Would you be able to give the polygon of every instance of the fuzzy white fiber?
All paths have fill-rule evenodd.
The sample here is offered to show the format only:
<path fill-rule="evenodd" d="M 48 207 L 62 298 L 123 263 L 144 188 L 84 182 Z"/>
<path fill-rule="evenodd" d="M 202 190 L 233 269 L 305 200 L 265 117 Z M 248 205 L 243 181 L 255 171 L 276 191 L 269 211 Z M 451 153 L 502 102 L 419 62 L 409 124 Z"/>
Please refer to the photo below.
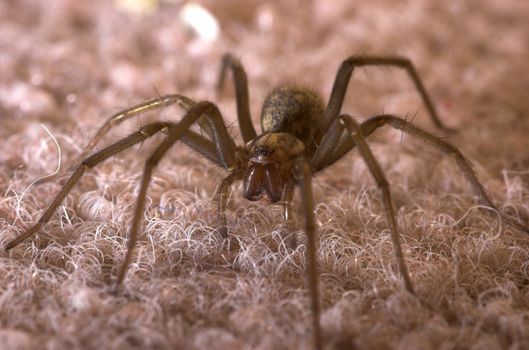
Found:
<path fill-rule="evenodd" d="M 180 93 L 196 99 L 217 102 L 236 141 L 241 144 L 236 120 L 235 99 L 231 80 L 222 94 L 214 93 L 222 53 L 229 52 L 240 58 L 248 74 L 252 113 L 256 126 L 265 94 L 282 81 L 309 85 L 327 100 L 340 61 L 353 54 L 399 55 L 409 57 L 415 64 L 445 123 L 459 131 L 449 136 L 434 128 L 409 78 L 397 68 L 368 68 L 355 71 L 342 110 L 363 120 L 382 111 L 408 117 L 413 123 L 437 134 L 459 148 L 473 162 L 479 178 L 502 213 L 529 226 L 529 2 L 518 0 L 419 1 L 288 0 L 265 2 L 255 0 L 199 1 L 112 1 L 24 0 L 0 1 L 0 247 L 37 221 L 64 183 L 66 170 L 78 161 L 84 146 L 110 114 L 161 94 Z M 311 316 L 305 280 L 305 243 L 302 230 L 287 229 L 282 221 L 282 207 L 242 199 L 240 183 L 233 187 L 227 212 L 232 245 L 224 242 L 216 232 L 216 209 L 211 200 L 216 187 L 227 173 L 178 143 L 156 169 L 149 191 L 143 229 L 121 293 L 114 295 L 110 291 L 127 248 L 127 234 L 145 160 L 163 136 L 157 136 L 90 169 L 38 235 L 9 251 L 0 251 L 0 349 L 311 349 Z M 314 179 L 324 345 L 329 349 L 529 349 L 529 237 L 507 226 L 479 203 L 452 158 L 411 137 L 386 128 L 368 139 L 390 182 L 406 258 L 418 297 L 407 294 L 393 259 L 392 246 L 379 191 L 356 150 Z M 131 120 L 116 128 L 98 145 L 98 150 L 152 120 L 178 120 L 183 114 L 175 107 Z M 297 228 L 303 220 L 297 195 L 294 204 Z M 284 238 L 296 234 L 301 245 L 293 250 Z M 209 22 L 199 22 L 195 9 L 209 11 Z M 34 181 L 55 173 L 59 165 L 60 177 Z"/>

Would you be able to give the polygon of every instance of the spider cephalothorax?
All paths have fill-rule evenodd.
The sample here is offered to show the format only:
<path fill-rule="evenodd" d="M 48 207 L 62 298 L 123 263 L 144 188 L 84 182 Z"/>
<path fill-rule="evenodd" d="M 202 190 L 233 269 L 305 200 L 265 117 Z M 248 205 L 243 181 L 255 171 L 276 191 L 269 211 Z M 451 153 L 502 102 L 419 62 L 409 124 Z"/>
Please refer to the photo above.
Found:
<path fill-rule="evenodd" d="M 265 193 L 272 203 L 279 201 L 282 197 L 285 185 L 293 178 L 292 174 L 294 163 L 297 157 L 304 153 L 305 147 L 301 141 L 291 134 L 282 132 L 284 133 L 267 133 L 250 143 L 250 148 L 249 152 L 250 156 L 243 180 L 243 197 L 252 201 L 259 200 Z"/>
<path fill-rule="evenodd" d="M 92 150 L 113 125 L 145 112 L 178 104 L 187 112 L 178 123 L 156 122 L 145 125 L 138 131 L 104 148 L 83 160 L 38 222 L 24 233 L 7 244 L 6 249 L 10 249 L 35 233 L 47 222 L 72 188 L 80 179 L 86 170 L 157 133 L 164 131 L 168 134 L 146 161 L 129 237 L 129 248 L 116 282 L 116 288 L 125 278 L 145 210 L 147 191 L 154 168 L 175 142 L 181 141 L 230 173 L 220 184 L 218 192 L 218 207 L 219 231 L 223 237 L 229 236 L 226 212 L 230 186 L 235 180 L 244 180 L 243 197 L 256 201 L 266 195 L 272 203 L 283 199 L 285 206 L 285 220 L 290 217 L 290 205 L 295 184 L 299 185 L 307 242 L 306 257 L 312 308 L 315 347 L 319 349 L 322 345 L 319 317 L 318 274 L 316 260 L 316 227 L 314 217 L 311 179 L 313 174 L 333 164 L 355 147 L 365 161 L 381 192 L 397 263 L 407 290 L 414 295 L 414 289 L 403 255 L 388 181 L 364 139 L 384 125 L 388 125 L 419 138 L 453 157 L 481 201 L 501 216 L 502 220 L 517 229 L 528 232 L 528 228 L 503 215 L 494 205 L 476 177 L 469 161 L 452 145 L 403 119 L 389 114 L 373 116 L 359 125 L 351 116 L 340 113 L 350 78 L 355 67 L 374 65 L 395 66 L 405 69 L 415 85 L 435 125 L 442 129 L 446 129 L 438 118 L 434 107 L 415 69 L 409 60 L 399 57 L 354 56 L 344 60 L 337 73 L 329 100 L 325 108 L 319 95 L 307 88 L 286 85 L 272 90 L 263 104 L 261 120 L 262 134 L 257 136 L 250 115 L 247 79 L 242 65 L 231 55 L 224 56 L 218 87 L 222 87 L 227 69 L 231 69 L 234 76 L 239 126 L 246 148 L 238 147 L 230 136 L 218 108 L 211 102 L 196 102 L 182 95 L 165 95 L 112 115 L 88 144 L 83 155 Z M 190 129 L 196 122 L 204 133 L 202 134 Z"/>

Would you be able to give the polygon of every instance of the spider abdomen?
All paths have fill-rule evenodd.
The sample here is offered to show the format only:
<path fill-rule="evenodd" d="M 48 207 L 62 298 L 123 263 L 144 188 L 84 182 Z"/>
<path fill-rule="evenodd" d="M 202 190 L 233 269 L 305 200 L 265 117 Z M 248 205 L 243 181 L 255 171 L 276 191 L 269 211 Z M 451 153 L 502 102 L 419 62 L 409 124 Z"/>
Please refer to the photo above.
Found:
<path fill-rule="evenodd" d="M 291 134 L 300 140 L 306 145 L 309 141 L 314 139 L 314 132 L 324 109 L 323 101 L 319 95 L 311 90 L 303 87 L 288 85 L 281 86 L 271 91 L 266 98 L 262 108 L 261 119 L 261 124 L 263 133 L 270 132 L 278 133 L 283 132 Z"/>

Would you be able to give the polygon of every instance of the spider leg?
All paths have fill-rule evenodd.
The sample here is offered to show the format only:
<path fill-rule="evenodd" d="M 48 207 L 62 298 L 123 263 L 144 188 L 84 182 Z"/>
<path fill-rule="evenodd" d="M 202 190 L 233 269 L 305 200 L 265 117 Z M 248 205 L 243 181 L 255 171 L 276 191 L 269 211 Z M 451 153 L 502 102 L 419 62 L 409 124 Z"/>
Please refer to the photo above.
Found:
<path fill-rule="evenodd" d="M 483 186 L 477 178 L 471 162 L 463 156 L 459 150 L 447 142 L 436 136 L 415 126 L 411 123 L 403 119 L 393 115 L 377 115 L 363 122 L 360 126 L 363 135 L 366 137 L 382 126 L 389 125 L 394 128 L 410 134 L 420 139 L 438 149 L 444 153 L 452 156 L 466 179 L 470 184 L 474 192 L 483 204 L 496 211 L 503 221 L 512 227 L 523 232 L 529 233 L 529 228 L 512 220 L 512 219 L 503 215 L 493 203 L 486 192 Z M 321 142 L 320 147 L 323 146 L 321 154 L 315 154 L 315 161 L 311 163 L 316 172 L 331 165 L 339 159 L 351 149 L 356 146 L 355 142 L 352 138 L 347 139 L 340 143 L 336 140 L 331 139 L 333 135 L 339 135 L 344 128 L 337 120 L 329 127 L 329 136 L 325 135 Z M 330 131 L 334 129 L 334 134 Z M 332 146 L 337 147 L 333 150 Z"/>
<path fill-rule="evenodd" d="M 86 170 L 93 167 L 97 164 L 114 155 L 150 137 L 165 128 L 169 127 L 169 123 L 161 122 L 157 122 L 143 126 L 140 130 L 109 146 L 82 161 L 61 190 L 49 206 L 37 223 L 23 234 L 9 242 L 6 246 L 6 250 L 11 249 L 40 230 L 43 225 L 47 223 L 57 208 L 62 202 L 66 196 L 80 179 Z"/>
<path fill-rule="evenodd" d="M 102 138 L 114 127 L 127 120 L 153 110 L 165 108 L 175 104 L 179 105 L 186 113 L 196 102 L 186 96 L 175 94 L 171 94 L 169 95 L 164 95 L 118 112 L 109 117 L 103 125 L 98 130 L 95 136 L 88 142 L 79 158 L 84 159 L 93 149 Z M 207 122 L 203 119 L 199 119 L 198 123 L 210 138 L 213 139 L 213 131 Z M 188 138 L 185 138 L 185 144 L 189 139 L 190 147 L 193 144 L 200 143 L 204 144 L 203 140 L 197 141 L 198 137 L 193 135 Z"/>
<path fill-rule="evenodd" d="M 79 158 L 84 159 L 88 153 L 89 154 L 98 142 L 109 132 L 111 128 L 119 124 L 124 121 L 136 116 L 138 116 L 149 111 L 168 107 L 174 104 L 179 104 L 186 112 L 195 102 L 185 96 L 174 94 L 159 97 L 139 104 L 116 113 L 109 117 L 106 121 L 98 130 L 96 134 L 85 147 L 82 154 Z"/>
<path fill-rule="evenodd" d="M 294 228 L 292 210 L 291 203 L 293 198 L 294 192 L 294 188 L 295 184 L 294 181 L 289 181 L 285 186 L 283 192 L 283 199 L 282 203 L 283 207 L 283 217 L 285 225 L 290 232 Z M 298 245 L 297 239 L 296 235 L 291 235 L 288 243 L 292 249 L 296 249 Z"/>
<path fill-rule="evenodd" d="M 301 190 L 301 196 L 302 209 L 304 213 L 304 227 L 307 238 L 307 244 L 306 255 L 308 280 L 311 302 L 311 306 L 313 319 L 314 339 L 315 349 L 322 349 L 322 337 L 320 325 L 319 281 L 319 277 L 316 254 L 317 249 L 316 242 L 316 228 L 314 214 L 314 202 L 312 188 L 312 172 L 311 167 L 308 161 L 302 157 L 297 159 L 295 170 L 297 180 Z"/>
<path fill-rule="evenodd" d="M 337 73 L 327 107 L 324 113 L 321 126 L 323 130 L 327 130 L 330 125 L 340 112 L 350 79 L 355 68 L 365 66 L 388 66 L 397 67 L 405 69 L 415 86 L 420 95 L 422 100 L 428 111 L 430 118 L 437 127 L 442 130 L 451 131 L 451 129 L 444 126 L 437 113 L 436 109 L 423 84 L 413 64 L 409 59 L 402 57 L 356 56 L 352 56 L 343 61 Z"/>
<path fill-rule="evenodd" d="M 210 124 L 217 140 L 216 147 L 218 157 L 224 168 L 233 173 L 237 172 L 239 165 L 236 156 L 236 147 L 229 135 L 218 108 L 210 102 L 199 102 L 193 106 L 178 124 L 170 126 L 167 137 L 163 140 L 147 160 L 145 164 L 139 193 L 129 234 L 128 248 L 125 259 L 121 268 L 116 283 L 116 290 L 124 279 L 131 260 L 133 250 L 137 241 L 137 237 L 145 207 L 147 190 L 151 179 L 153 170 L 169 149 L 184 136 L 189 127 L 200 118 L 205 116 Z"/>
<path fill-rule="evenodd" d="M 168 135 L 146 162 L 141 188 L 136 207 L 135 214 L 130 231 L 128 249 L 125 261 L 120 271 L 116 286 L 122 282 L 131 259 L 131 252 L 135 245 L 140 222 L 145 205 L 146 192 L 153 169 L 169 148 L 178 140 L 186 140 L 190 146 L 225 168 L 229 171 L 236 171 L 238 165 L 235 152 L 235 145 L 228 133 L 217 107 L 209 102 L 202 102 L 194 105 L 178 124 L 163 122 L 152 123 L 143 127 L 138 131 L 86 158 L 72 175 L 37 223 L 23 234 L 6 244 L 6 251 L 14 247 L 37 232 L 51 217 L 56 209 L 79 180 L 87 169 L 91 168 L 110 157 L 150 137 L 163 129 L 168 129 Z M 189 126 L 205 115 L 214 133 L 217 142 L 214 147 L 211 141 L 189 130 Z"/>
<path fill-rule="evenodd" d="M 108 132 L 111 128 L 132 117 L 137 116 L 152 110 L 164 108 L 174 104 L 178 104 L 186 111 L 196 102 L 184 96 L 175 94 L 171 95 L 167 95 L 156 98 L 118 112 L 112 115 L 98 130 L 96 134 L 84 148 L 78 159 L 86 159 L 95 146 Z M 61 175 L 62 171 L 57 173 L 57 174 L 40 179 L 35 182 L 37 184 L 41 184 L 56 179 Z M 74 171 L 79 165 L 79 163 L 75 163 L 69 167 L 69 171 Z"/>
<path fill-rule="evenodd" d="M 340 159 L 356 145 L 339 118 L 336 118 L 323 136 L 311 160 L 311 164 L 316 172 L 321 170 L 333 164 Z M 364 137 L 368 137 L 372 133 L 379 127 L 378 123 L 371 119 L 364 121 L 360 126 Z"/>
<path fill-rule="evenodd" d="M 180 140 L 181 141 L 188 146 L 202 155 L 206 158 L 220 166 L 224 168 L 224 163 L 219 159 L 214 141 L 211 140 L 191 130 L 187 130 Z"/>
<path fill-rule="evenodd" d="M 406 288 L 410 293 L 415 295 L 414 289 L 403 254 L 401 244 L 401 236 L 397 228 L 395 211 L 393 202 L 391 196 L 390 187 L 384 173 L 365 140 L 360 126 L 350 115 L 341 115 L 339 118 L 345 125 L 370 171 L 382 193 L 384 206 L 393 244 L 395 257 L 399 267 Z"/>
<path fill-rule="evenodd" d="M 247 77 L 243 67 L 239 60 L 230 54 L 225 54 L 222 59 L 222 64 L 217 84 L 217 91 L 221 90 L 224 84 L 226 76 L 226 72 L 228 68 L 232 70 L 234 83 L 235 84 L 236 100 L 238 119 L 241 134 L 245 144 L 257 137 L 251 118 L 251 115 L 249 105 L 249 95 Z"/>
<path fill-rule="evenodd" d="M 466 179 L 470 184 L 474 192 L 483 204 L 498 213 L 502 220 L 512 227 L 525 233 L 529 233 L 529 228 L 522 224 L 517 223 L 510 218 L 503 215 L 493 203 L 486 192 L 486 190 L 477 178 L 471 162 L 463 156 L 461 152 L 455 147 L 438 137 L 413 125 L 413 124 L 393 115 L 378 115 L 366 120 L 362 125 L 362 130 L 369 134 L 380 127 L 388 124 L 394 128 L 410 134 L 416 137 L 438 149 L 444 153 L 452 156 Z"/>
<path fill-rule="evenodd" d="M 244 175 L 242 171 L 237 171 L 232 173 L 223 179 L 215 197 L 217 203 L 218 209 L 217 207 L 218 212 L 217 213 L 219 225 L 219 232 L 223 238 L 228 238 L 228 228 L 226 214 L 227 203 L 229 195 L 229 189 L 233 182 L 237 181 L 242 179 Z"/>
<path fill-rule="evenodd" d="M 311 165 L 315 172 L 317 172 L 331 165 L 339 159 L 356 145 L 350 136 L 345 130 L 345 126 L 336 118 L 326 131 L 316 149 L 310 161 Z M 346 142 L 346 148 L 339 153 L 340 148 Z"/>
<path fill-rule="evenodd" d="M 355 144 L 353 140 L 347 132 L 343 132 L 345 128 L 337 119 L 331 126 L 328 133 L 324 136 L 330 140 L 325 140 L 331 144 L 334 148 L 326 147 L 322 147 L 322 154 L 320 154 L 318 159 L 321 160 L 319 169 L 329 166 L 338 160 L 353 148 Z M 382 126 L 376 118 L 371 118 L 361 123 L 362 134 L 365 138 L 373 133 L 378 127 Z M 332 141 L 331 137 L 336 137 L 336 139 Z M 330 133 L 333 128 L 334 133 Z"/>
<path fill-rule="evenodd" d="M 287 225 L 290 225 L 293 217 L 292 215 L 291 202 L 293 197 L 294 191 L 294 184 L 293 182 L 289 182 L 285 185 L 284 192 L 284 193 L 282 197 L 283 199 L 283 214 L 284 220 Z"/>

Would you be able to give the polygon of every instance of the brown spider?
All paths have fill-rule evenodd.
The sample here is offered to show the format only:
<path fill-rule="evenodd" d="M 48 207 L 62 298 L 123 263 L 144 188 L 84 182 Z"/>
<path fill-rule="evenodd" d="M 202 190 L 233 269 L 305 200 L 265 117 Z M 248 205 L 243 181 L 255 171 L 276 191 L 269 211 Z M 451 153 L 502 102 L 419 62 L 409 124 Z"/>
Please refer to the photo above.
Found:
<path fill-rule="evenodd" d="M 254 202 L 265 196 L 273 203 L 283 200 L 285 220 L 291 218 L 290 205 L 296 183 L 301 187 L 304 227 L 307 237 L 307 264 L 313 321 L 315 348 L 321 348 L 320 314 L 315 232 L 311 178 L 315 174 L 333 164 L 356 146 L 361 154 L 381 191 L 396 258 L 405 287 L 410 293 L 415 294 L 402 252 L 389 185 L 378 163 L 364 139 L 377 129 L 387 124 L 419 138 L 453 157 L 466 178 L 484 205 L 497 211 L 475 174 L 470 163 L 457 149 L 441 139 L 396 116 L 388 114 L 376 115 L 359 124 L 349 115 L 339 115 L 350 78 L 355 67 L 376 65 L 401 67 L 408 73 L 427 108 L 430 117 L 438 128 L 448 130 L 442 123 L 412 63 L 406 58 L 394 57 L 354 56 L 343 61 L 337 73 L 329 101 L 326 108 L 320 96 L 308 89 L 292 85 L 276 87 L 267 97 L 262 108 L 261 123 L 263 134 L 257 135 L 251 120 L 246 74 L 240 62 L 231 55 L 224 55 L 217 88 L 223 87 L 227 70 L 232 69 L 234 79 L 239 127 L 246 146 L 238 147 L 230 136 L 217 106 L 210 102 L 196 102 L 182 95 L 166 95 L 124 110 L 111 116 L 88 144 L 81 159 L 85 157 L 111 128 L 125 120 L 145 112 L 177 104 L 187 111 L 180 123 L 156 122 L 145 125 L 136 132 L 106 147 L 83 160 L 37 223 L 23 234 L 8 243 L 5 249 L 11 249 L 38 231 L 48 220 L 86 170 L 114 155 L 162 131 L 168 134 L 146 161 L 129 237 L 128 250 L 116 282 L 116 288 L 123 282 L 132 256 L 145 207 L 147 190 L 154 168 L 176 141 L 181 141 L 230 173 L 221 183 L 217 192 L 219 231 L 223 237 L 228 238 L 226 211 L 229 189 L 234 181 L 243 180 L 243 197 Z M 528 228 L 500 214 L 503 220 L 518 230 L 529 232 Z M 196 121 L 206 137 L 189 129 Z"/>

